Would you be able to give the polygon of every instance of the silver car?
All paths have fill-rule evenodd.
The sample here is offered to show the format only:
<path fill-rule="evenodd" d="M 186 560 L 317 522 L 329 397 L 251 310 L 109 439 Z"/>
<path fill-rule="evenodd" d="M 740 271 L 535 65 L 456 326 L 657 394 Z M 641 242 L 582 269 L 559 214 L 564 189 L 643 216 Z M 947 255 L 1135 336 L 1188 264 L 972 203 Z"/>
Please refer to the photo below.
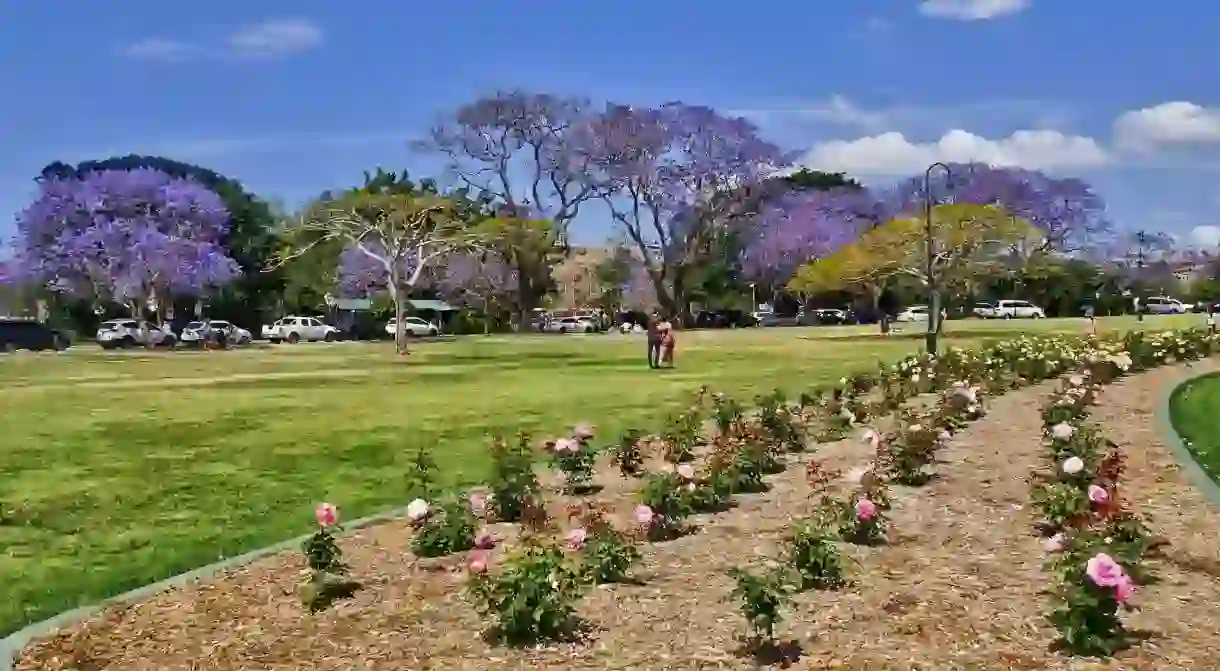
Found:
<path fill-rule="evenodd" d="M 176 344 L 177 340 L 172 331 L 147 322 L 136 320 L 120 320 L 108 320 L 100 324 L 95 336 L 96 342 L 104 349 L 126 348 L 139 346 L 146 347 L 172 347 Z"/>
<path fill-rule="evenodd" d="M 228 345 L 242 345 L 247 344 L 252 340 L 250 332 L 227 321 L 221 320 L 205 320 L 203 321 L 192 321 L 185 325 L 181 333 L 181 342 L 185 345 L 198 347 L 203 345 L 206 334 L 209 329 L 212 333 L 222 335 Z"/>

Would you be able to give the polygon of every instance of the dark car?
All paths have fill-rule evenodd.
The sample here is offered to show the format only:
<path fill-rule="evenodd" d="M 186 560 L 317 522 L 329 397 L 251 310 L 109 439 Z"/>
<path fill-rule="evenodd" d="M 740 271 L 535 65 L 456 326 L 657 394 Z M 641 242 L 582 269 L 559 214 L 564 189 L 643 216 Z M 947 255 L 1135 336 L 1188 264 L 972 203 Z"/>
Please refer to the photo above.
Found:
<path fill-rule="evenodd" d="M 48 349 L 59 350 L 65 349 L 68 345 L 67 338 L 60 332 L 36 321 L 20 319 L 0 319 L 0 351 L 11 352 L 20 349 L 39 351 Z"/>
<path fill-rule="evenodd" d="M 808 313 L 801 315 L 803 324 L 830 325 L 840 325 L 849 323 L 851 316 L 847 311 L 839 309 L 814 309 Z"/>
<path fill-rule="evenodd" d="M 739 310 L 710 310 L 698 312 L 695 316 L 694 328 L 738 328 L 759 326 L 759 320 L 749 313 Z"/>

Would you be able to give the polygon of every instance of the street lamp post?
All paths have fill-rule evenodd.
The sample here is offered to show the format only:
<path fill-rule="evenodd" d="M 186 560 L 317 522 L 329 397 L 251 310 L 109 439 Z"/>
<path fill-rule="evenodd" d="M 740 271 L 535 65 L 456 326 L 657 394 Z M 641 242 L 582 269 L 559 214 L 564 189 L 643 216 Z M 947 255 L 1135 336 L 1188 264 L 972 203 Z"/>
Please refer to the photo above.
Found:
<path fill-rule="evenodd" d="M 925 273 L 927 282 L 928 312 L 927 330 L 925 340 L 927 354 L 936 355 L 938 349 L 937 344 L 941 313 L 939 292 L 936 285 L 935 270 L 935 241 L 933 223 L 933 199 L 931 189 L 931 174 L 938 167 L 944 171 L 947 185 L 951 178 L 951 170 L 949 166 L 937 161 L 927 168 L 924 178 L 924 210 L 926 229 L 926 262 Z"/>
<path fill-rule="evenodd" d="M 1139 230 L 1137 234 L 1137 280 L 1135 296 L 1135 308 L 1137 321 L 1142 322 L 1144 317 L 1144 306 L 1140 298 L 1142 291 L 1142 283 L 1144 275 L 1143 271 L 1145 263 L 1145 246 L 1147 242 L 1147 236 L 1144 230 Z"/>
<path fill-rule="evenodd" d="M 751 291 L 751 312 L 752 316 L 758 310 L 757 306 L 756 295 L 756 283 L 750 283 L 749 287 Z"/>

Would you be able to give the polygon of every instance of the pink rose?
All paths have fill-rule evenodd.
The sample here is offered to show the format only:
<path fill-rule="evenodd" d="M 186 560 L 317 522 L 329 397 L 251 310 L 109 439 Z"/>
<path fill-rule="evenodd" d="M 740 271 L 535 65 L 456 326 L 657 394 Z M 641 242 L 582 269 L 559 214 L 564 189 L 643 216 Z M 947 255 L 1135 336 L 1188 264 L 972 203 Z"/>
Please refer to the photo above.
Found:
<path fill-rule="evenodd" d="M 1123 578 L 1115 587 L 1115 598 L 1120 603 L 1127 603 L 1134 592 L 1134 584 L 1129 577 L 1124 574 Z"/>
<path fill-rule="evenodd" d="M 654 513 L 650 507 L 646 505 L 640 505 L 635 508 L 634 515 L 637 522 L 642 525 L 651 524 L 654 518 Z"/>
<path fill-rule="evenodd" d="M 861 521 L 867 521 L 873 519 L 877 513 L 877 508 L 874 502 L 867 498 L 860 498 L 855 505 L 855 511 L 857 519 Z"/>
<path fill-rule="evenodd" d="M 561 454 L 576 453 L 580 448 L 579 444 L 577 441 L 567 438 L 559 438 L 554 443 L 554 451 Z"/>
<path fill-rule="evenodd" d="M 875 429 L 869 429 L 863 433 L 861 437 L 861 442 L 870 445 L 875 448 L 881 443 L 881 436 Z"/>
<path fill-rule="evenodd" d="M 1086 562 L 1086 574 L 1094 584 L 1103 587 L 1116 587 L 1124 581 L 1129 581 L 1122 567 L 1107 554 L 1099 553 Z"/>
<path fill-rule="evenodd" d="M 475 547 L 479 549 L 488 550 L 495 548 L 496 542 L 494 537 L 489 531 L 483 531 L 476 536 L 475 541 Z"/>
<path fill-rule="evenodd" d="M 1065 545 L 1066 539 L 1062 533 L 1058 533 L 1043 541 L 1043 547 L 1046 552 L 1050 553 L 1054 553 L 1062 551 Z"/>
<path fill-rule="evenodd" d="M 592 439 L 595 435 L 595 427 L 588 423 L 581 423 L 574 428 L 573 435 L 579 440 L 585 440 Z"/>
<path fill-rule="evenodd" d="M 483 516 L 486 512 L 488 498 L 486 494 L 482 492 L 471 492 L 468 498 L 469 505 L 472 512 L 475 516 Z"/>
<path fill-rule="evenodd" d="M 682 464 L 676 467 L 677 474 L 684 480 L 692 480 L 695 476 L 695 471 L 692 465 L 688 464 Z"/>
<path fill-rule="evenodd" d="M 468 560 L 468 570 L 473 574 L 484 574 L 487 570 L 487 556 L 486 552 L 480 551 L 470 553 Z"/>
<path fill-rule="evenodd" d="M 565 538 L 565 541 L 568 547 L 575 550 L 578 550 L 582 548 L 587 538 L 587 532 L 584 528 L 578 527 L 569 531 Z"/>
<path fill-rule="evenodd" d="M 337 526 L 339 519 L 338 507 L 333 504 L 324 502 L 317 505 L 315 509 L 315 518 L 318 524 L 323 527 Z"/>
<path fill-rule="evenodd" d="M 1097 485 L 1089 485 L 1087 492 L 1089 500 L 1095 504 L 1104 505 L 1110 501 L 1110 495 L 1105 489 Z"/>

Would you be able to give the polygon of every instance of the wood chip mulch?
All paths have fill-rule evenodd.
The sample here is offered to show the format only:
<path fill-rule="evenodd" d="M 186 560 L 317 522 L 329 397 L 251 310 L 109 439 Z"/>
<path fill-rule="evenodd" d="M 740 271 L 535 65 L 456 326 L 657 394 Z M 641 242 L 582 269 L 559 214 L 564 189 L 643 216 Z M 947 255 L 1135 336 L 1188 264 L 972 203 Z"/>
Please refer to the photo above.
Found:
<path fill-rule="evenodd" d="M 1124 380 L 1104 391 L 1093 416 L 1129 454 L 1127 495 L 1157 533 L 1170 539 L 1169 560 L 1158 562 L 1164 582 L 1140 590 L 1135 599 L 1141 610 L 1125 619 L 1148 638 L 1109 661 L 1073 660 L 1051 650 L 1054 633 L 1045 620 L 1049 574 L 1042 571 L 1043 552 L 1032 532 L 1027 476 L 1041 463 L 1039 403 L 1054 387 L 1044 384 L 991 400 L 988 416 L 958 434 L 943 452 L 937 480 L 919 489 L 895 488 L 890 545 L 878 547 L 843 546 L 853 560 L 851 588 L 799 595 L 778 633 L 799 655 L 790 668 L 885 671 L 1145 669 L 1155 671 L 1220 669 L 1220 516 L 1178 471 L 1151 415 L 1166 387 L 1183 374 L 1184 367 L 1171 367 Z M 765 494 L 743 496 L 734 510 L 698 518 L 699 532 L 673 541 L 646 546 L 638 584 L 594 588 L 580 614 L 593 626 L 585 641 L 521 650 L 490 645 L 480 636 L 484 624 L 461 595 L 461 561 L 422 563 L 408 555 L 409 526 L 395 522 L 363 530 L 340 541 L 355 575 L 366 588 L 318 616 L 304 613 L 295 591 L 305 565 L 298 554 L 286 553 L 129 607 L 116 608 L 30 645 L 18 660 L 19 671 L 386 670 L 562 669 L 566 671 L 749 669 L 768 663 L 740 653 L 744 622 L 727 596 L 732 586 L 726 568 L 756 563 L 775 553 L 782 530 L 812 506 L 802 469 L 793 464 Z M 868 462 L 866 448 L 853 440 L 818 446 L 817 458 L 847 474 Z M 618 484 L 600 495 L 625 512 L 634 504 L 628 487 Z M 507 525 L 494 528 L 509 543 L 515 531 Z"/>

